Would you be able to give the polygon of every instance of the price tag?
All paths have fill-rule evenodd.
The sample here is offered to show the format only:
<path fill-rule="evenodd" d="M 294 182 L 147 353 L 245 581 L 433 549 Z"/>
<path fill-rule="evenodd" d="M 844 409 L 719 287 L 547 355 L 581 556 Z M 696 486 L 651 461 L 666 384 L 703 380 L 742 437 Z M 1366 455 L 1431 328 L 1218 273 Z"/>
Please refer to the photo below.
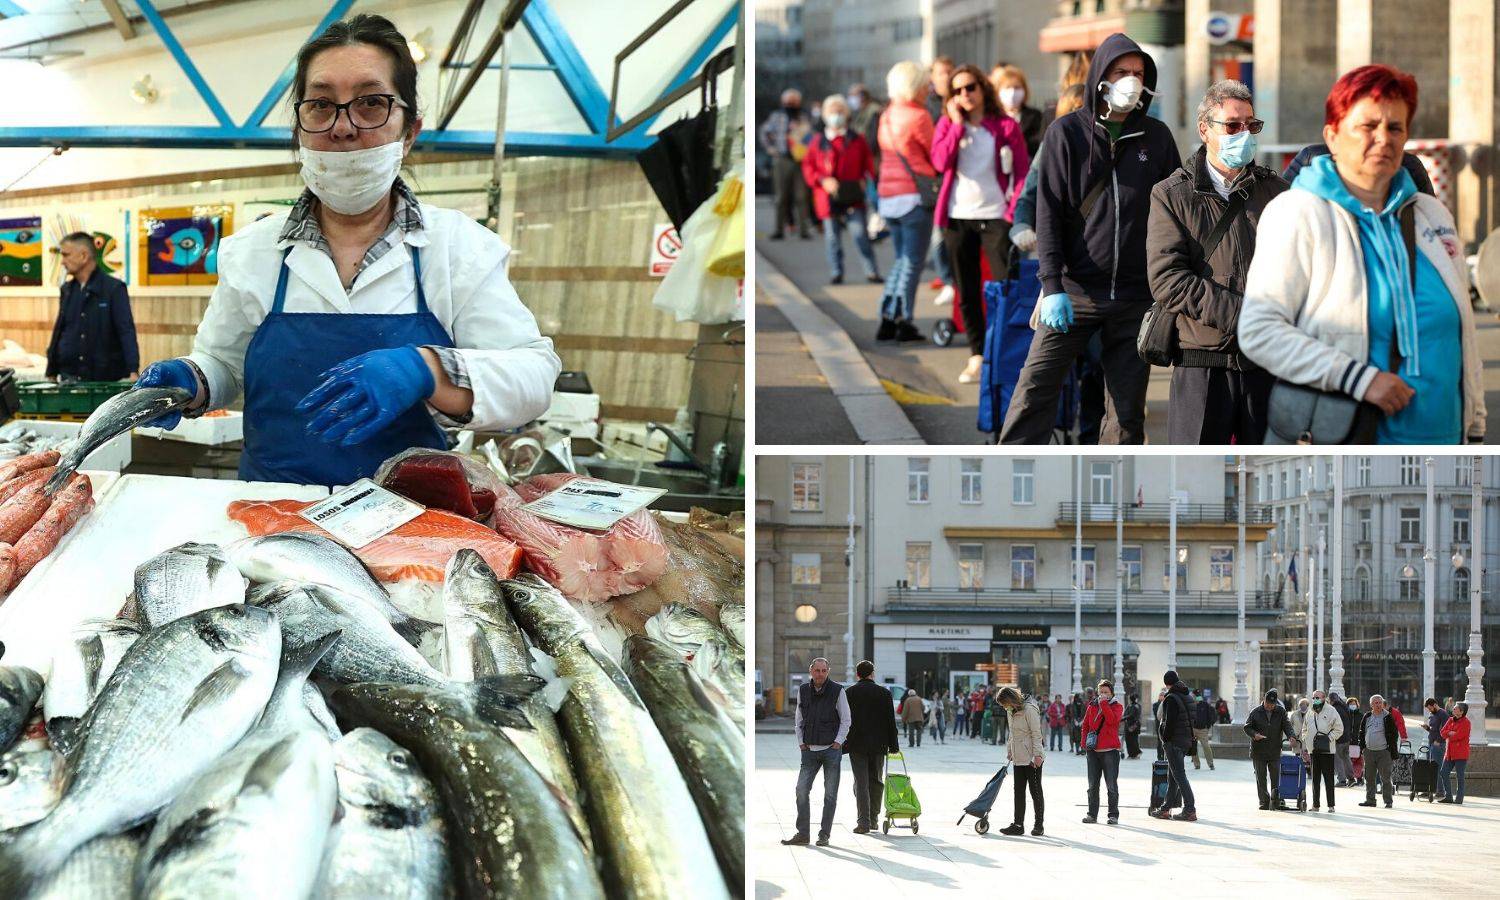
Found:
<path fill-rule="evenodd" d="M 589 530 L 607 530 L 617 522 L 649 504 L 666 493 L 667 489 L 622 485 L 598 479 L 580 478 L 568 482 L 556 490 L 527 504 L 523 508 L 539 516 L 558 523 Z"/>
<path fill-rule="evenodd" d="M 358 549 L 382 537 L 422 514 L 425 508 L 382 487 L 369 479 L 362 479 L 334 493 L 327 499 L 301 510 L 299 514 L 329 533 L 340 543 L 352 549 Z"/>

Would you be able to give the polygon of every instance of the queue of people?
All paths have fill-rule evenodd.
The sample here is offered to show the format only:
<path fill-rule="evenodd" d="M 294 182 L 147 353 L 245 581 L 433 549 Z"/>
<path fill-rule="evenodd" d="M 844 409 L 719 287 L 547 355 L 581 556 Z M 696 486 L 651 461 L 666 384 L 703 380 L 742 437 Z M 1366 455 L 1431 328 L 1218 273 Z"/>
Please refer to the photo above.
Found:
<path fill-rule="evenodd" d="M 908 727 L 908 748 L 919 745 L 923 722 L 943 741 L 945 719 L 961 706 L 972 722 L 976 703 L 1007 722 L 1006 758 L 1015 802 L 1012 822 L 998 833 L 1008 836 L 1023 836 L 1029 805 L 1033 836 L 1044 836 L 1045 800 L 1042 775 L 1047 752 L 1061 750 L 1061 733 L 1070 726 L 1075 706 L 1079 706 L 1080 753 L 1086 756 L 1087 785 L 1085 824 L 1098 824 L 1102 804 L 1107 825 L 1117 825 L 1120 818 L 1120 758 L 1138 759 L 1142 709 L 1137 696 L 1118 699 L 1114 683 L 1106 678 L 1064 704 L 1062 694 L 1032 699 L 1013 686 L 977 686 L 968 694 L 934 690 L 928 699 L 908 689 L 893 713 L 889 687 L 876 683 L 874 663 L 863 661 L 856 666 L 857 681 L 847 688 L 828 679 L 828 661 L 818 658 L 810 665 L 810 681 L 800 686 L 794 728 L 802 756 L 797 786 L 797 831 L 782 844 L 810 844 L 810 794 L 815 779 L 823 774 L 824 799 L 817 845 L 827 846 L 836 808 L 842 755 L 848 755 L 854 775 L 858 834 L 869 833 L 881 817 L 885 756 L 900 752 L 897 718 Z M 1393 806 L 1393 766 L 1407 731 L 1403 715 L 1381 695 L 1370 696 L 1368 711 L 1361 713 L 1358 701 L 1320 690 L 1288 707 L 1273 688 L 1240 725 L 1250 742 L 1249 752 L 1261 811 L 1287 808 L 1280 790 L 1284 742 L 1308 766 L 1312 811 L 1336 811 L 1336 790 L 1357 783 L 1336 778 L 1339 757 L 1364 760 L 1369 770 L 1362 807 Z M 1175 671 L 1168 670 L 1153 708 L 1159 757 L 1165 759 L 1169 774 L 1165 802 L 1153 803 L 1152 818 L 1196 822 L 1196 800 L 1185 763 L 1200 742 L 1199 715 L 1206 709 L 1211 729 L 1228 705 L 1207 702 L 1204 691 L 1191 689 Z M 1429 761 L 1440 764 L 1436 791 L 1439 803 L 1463 804 L 1470 732 L 1467 703 L 1426 700 Z"/>
<path fill-rule="evenodd" d="M 1081 441 L 1144 443 L 1146 390 L 1152 363 L 1172 368 L 1167 427 L 1171 444 L 1354 443 L 1456 444 L 1483 439 L 1486 398 L 1467 269 L 1451 212 L 1436 198 L 1420 160 L 1403 150 L 1419 98 L 1413 76 L 1381 64 L 1345 72 L 1327 95 L 1322 141 L 1304 149 L 1282 173 L 1257 163 L 1259 119 L 1249 87 L 1231 79 L 1213 84 L 1195 107 L 1199 148 L 1184 162 L 1169 127 L 1148 113 L 1157 88 L 1157 65 L 1151 54 L 1123 34 L 1112 34 L 1064 79 L 1051 123 L 1032 100 L 1025 72 L 1002 62 L 988 72 L 941 57 L 929 70 L 908 60 L 890 69 L 884 108 L 858 85 L 867 134 L 845 122 L 850 103 L 836 97 L 824 102 L 824 132 L 810 141 L 801 166 L 830 243 L 830 278 L 844 279 L 839 233 L 852 231 L 870 280 L 880 278 L 862 231 L 872 203 L 892 238 L 896 259 L 885 278 L 877 340 L 921 341 L 912 313 L 923 270 L 931 258 L 958 307 L 971 355 L 957 379 L 968 384 L 982 377 L 985 323 L 980 259 L 1000 278 L 1014 253 L 1036 253 L 1041 288 L 1032 322 L 1034 334 L 998 437 L 1005 443 L 1050 442 L 1063 386 L 1083 359 Z M 794 104 L 784 101 L 761 131 L 793 141 Z M 778 195 L 775 236 L 793 223 Z M 771 154 L 784 174 L 788 148 Z M 837 159 L 820 149 L 840 140 Z M 1353 765 L 1336 753 L 1337 772 Z M 848 203 L 827 203 L 832 190 Z"/>

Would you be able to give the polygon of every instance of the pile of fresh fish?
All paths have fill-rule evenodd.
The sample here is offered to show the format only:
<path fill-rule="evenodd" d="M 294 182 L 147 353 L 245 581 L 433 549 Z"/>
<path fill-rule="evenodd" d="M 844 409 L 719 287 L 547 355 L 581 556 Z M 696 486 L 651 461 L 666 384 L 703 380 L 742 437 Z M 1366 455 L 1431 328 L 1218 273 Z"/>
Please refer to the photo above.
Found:
<path fill-rule="evenodd" d="M 43 435 L 28 427 L 25 422 L 16 421 L 0 427 L 0 462 L 11 460 L 19 457 L 62 448 L 72 437 Z"/>
<path fill-rule="evenodd" d="M 650 620 L 665 641 L 642 631 L 605 647 L 590 617 L 602 606 L 567 596 L 543 579 L 497 566 L 485 547 L 431 550 L 401 565 L 439 568 L 442 621 L 429 621 L 398 608 L 371 560 L 310 529 L 287 528 L 254 535 L 229 546 L 187 543 L 140 562 L 119 618 L 82 622 L 55 651 L 49 675 L 0 666 L 0 898 L 443 898 L 740 897 L 744 887 L 744 734 L 726 710 L 727 659 L 738 646 L 721 627 L 733 590 L 718 598 L 714 620 L 674 604 Z M 722 656 L 706 668 L 699 660 L 722 646 Z"/>
<path fill-rule="evenodd" d="M 62 456 L 55 450 L 47 450 L 0 462 L 0 602 L 43 559 L 55 549 L 62 539 L 93 507 L 92 484 L 86 476 L 63 471 L 62 465 L 70 456 Z M 54 491 L 50 487 L 55 481 L 61 489 Z"/>

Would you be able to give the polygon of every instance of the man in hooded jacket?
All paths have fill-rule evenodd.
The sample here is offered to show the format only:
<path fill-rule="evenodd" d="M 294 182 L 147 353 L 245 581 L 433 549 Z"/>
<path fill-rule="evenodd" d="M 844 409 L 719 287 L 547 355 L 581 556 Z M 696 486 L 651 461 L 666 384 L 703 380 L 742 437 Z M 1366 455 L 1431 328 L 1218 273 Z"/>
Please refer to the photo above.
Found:
<path fill-rule="evenodd" d="M 1085 89 L 1091 102 L 1051 124 L 1040 150 L 1036 234 L 1042 295 L 1032 321 L 1036 331 L 1010 405 L 1000 440 L 1006 443 L 1048 443 L 1064 378 L 1096 332 L 1101 338 L 1107 409 L 1099 443 L 1136 444 L 1144 443 L 1145 400 L 1150 368 L 1136 353 L 1136 337 L 1152 298 L 1148 281 L 1146 244 L 1151 188 L 1182 165 L 1176 144 L 1168 125 L 1146 115 L 1157 81 L 1156 63 L 1133 40 L 1118 32 L 1103 40 L 1091 63 Z"/>

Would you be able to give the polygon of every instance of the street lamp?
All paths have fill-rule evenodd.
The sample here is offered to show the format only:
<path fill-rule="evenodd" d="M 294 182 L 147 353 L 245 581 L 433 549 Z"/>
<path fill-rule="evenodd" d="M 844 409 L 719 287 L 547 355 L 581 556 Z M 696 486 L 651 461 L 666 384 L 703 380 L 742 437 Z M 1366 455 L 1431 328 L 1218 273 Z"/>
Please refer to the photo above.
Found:
<path fill-rule="evenodd" d="M 818 612 L 816 607 L 810 604 L 801 604 L 796 607 L 794 611 L 794 617 L 796 621 L 802 624 L 809 624 L 817 619 Z"/>
<path fill-rule="evenodd" d="M 1124 673 L 1123 668 L 1123 587 L 1125 576 L 1123 557 L 1123 508 L 1122 503 L 1123 489 L 1123 456 L 1117 456 L 1115 460 L 1114 480 L 1116 531 L 1116 633 L 1114 667 L 1114 681 L 1116 693 L 1123 690 Z"/>
<path fill-rule="evenodd" d="M 1332 585 L 1332 616 L 1330 642 L 1329 679 L 1329 690 L 1343 696 L 1344 691 L 1343 676 L 1345 671 L 1343 665 L 1341 621 L 1343 594 L 1343 551 L 1345 538 L 1343 527 L 1343 509 L 1344 501 L 1343 468 L 1345 460 L 1342 456 L 1334 460 L 1333 508 L 1332 516 L 1334 540 L 1332 566 L 1334 573 Z"/>
<path fill-rule="evenodd" d="M 1482 457 L 1476 455 L 1472 458 L 1471 481 L 1470 544 L 1473 549 L 1473 562 L 1470 573 L 1471 630 L 1468 652 L 1469 664 L 1465 671 L 1468 679 L 1465 700 L 1468 705 L 1471 724 L 1470 745 L 1483 745 L 1487 743 L 1485 711 L 1486 703 L 1483 685 L 1484 673 L 1481 627 L 1482 586 L 1484 562 L 1482 538 L 1483 534 L 1484 514 L 1482 483 Z"/>
<path fill-rule="evenodd" d="M 1076 465 L 1075 494 L 1075 538 L 1073 580 L 1075 614 L 1074 647 L 1072 663 L 1072 694 L 1082 694 L 1081 675 L 1081 634 L 1082 574 L 1081 541 L 1083 474 L 1083 458 L 1078 455 L 1075 459 Z"/>
<path fill-rule="evenodd" d="M 1168 669 L 1175 670 L 1177 666 L 1176 602 L 1178 565 L 1180 563 L 1177 539 L 1177 507 L 1178 503 L 1176 469 L 1176 455 L 1170 457 L 1169 537 L 1171 550 L 1168 562 L 1169 574 L 1168 580 L 1169 606 L 1168 641 Z"/>
<path fill-rule="evenodd" d="M 1303 594 L 1305 615 L 1307 626 L 1307 647 L 1305 673 L 1305 696 L 1311 696 L 1315 688 L 1314 675 L 1314 630 L 1315 626 L 1312 605 L 1312 585 L 1310 579 L 1308 527 L 1310 501 L 1310 477 L 1304 484 L 1304 494 L 1299 512 L 1299 545 L 1298 560 L 1301 564 L 1299 592 Z"/>
<path fill-rule="evenodd" d="M 1245 495 L 1246 481 L 1245 456 L 1240 454 L 1237 465 L 1237 521 L 1236 579 L 1237 591 L 1237 637 L 1235 649 L 1235 683 L 1233 707 L 1233 722 L 1244 723 L 1248 715 L 1249 701 L 1245 639 L 1245 591 L 1246 499 Z"/>
<path fill-rule="evenodd" d="M 1436 692 L 1435 683 L 1435 659 L 1436 655 L 1434 643 L 1436 557 L 1434 543 L 1436 515 L 1434 473 L 1434 458 L 1428 455 L 1424 460 L 1424 477 L 1426 484 L 1426 505 L 1423 522 L 1424 544 L 1423 558 L 1425 579 L 1424 588 L 1424 649 L 1422 654 L 1423 664 L 1423 698 L 1434 697 Z"/>

